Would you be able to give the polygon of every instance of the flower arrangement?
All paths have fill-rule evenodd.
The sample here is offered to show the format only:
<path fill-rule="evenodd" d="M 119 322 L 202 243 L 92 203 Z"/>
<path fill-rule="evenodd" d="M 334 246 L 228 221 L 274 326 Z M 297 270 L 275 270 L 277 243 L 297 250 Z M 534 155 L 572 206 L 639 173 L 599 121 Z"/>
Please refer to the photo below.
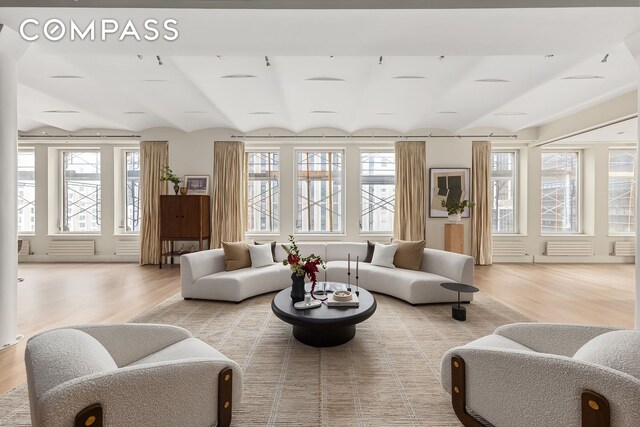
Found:
<path fill-rule="evenodd" d="M 162 175 L 160 178 L 161 181 L 169 181 L 173 183 L 175 185 L 180 184 L 181 180 L 177 175 L 176 176 L 167 164 L 162 170 Z"/>
<path fill-rule="evenodd" d="M 319 273 L 319 266 L 326 270 L 326 264 L 319 256 L 312 254 L 306 257 L 302 257 L 293 236 L 289 235 L 290 246 L 282 245 L 282 246 L 288 257 L 283 261 L 283 265 L 288 265 L 293 273 L 297 276 L 301 277 L 306 275 L 310 280 L 312 284 L 311 292 L 310 293 L 313 299 L 317 299 L 313 294 L 317 281 L 316 273 Z"/>
<path fill-rule="evenodd" d="M 447 201 L 443 200 L 441 202 L 441 206 L 446 208 L 449 215 L 457 215 L 462 214 L 467 207 L 471 208 L 471 207 L 475 206 L 475 203 L 468 200 L 464 200 L 460 201 L 453 199 Z"/>

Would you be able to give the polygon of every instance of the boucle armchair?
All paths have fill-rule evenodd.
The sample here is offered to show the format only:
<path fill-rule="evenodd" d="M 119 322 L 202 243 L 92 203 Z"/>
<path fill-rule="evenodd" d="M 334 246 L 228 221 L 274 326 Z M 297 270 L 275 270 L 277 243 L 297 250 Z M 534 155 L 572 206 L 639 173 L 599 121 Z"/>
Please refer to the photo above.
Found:
<path fill-rule="evenodd" d="M 195 338 L 185 329 L 167 325 L 139 324 L 89 325 L 57 329 L 34 336 L 27 342 L 25 355 L 32 422 L 33 426 L 194 426 L 229 426 L 231 419 L 232 403 L 240 401 L 242 386 L 241 370 L 238 365 L 207 344 Z"/>
<path fill-rule="evenodd" d="M 599 327 L 575 325 L 520 323 L 500 327 L 492 334 L 481 338 L 461 347 L 451 349 L 442 357 L 441 378 L 443 386 L 451 395 L 455 412 L 465 426 L 481 426 L 491 424 L 497 427 L 562 426 L 640 426 L 640 330 L 618 330 Z"/>

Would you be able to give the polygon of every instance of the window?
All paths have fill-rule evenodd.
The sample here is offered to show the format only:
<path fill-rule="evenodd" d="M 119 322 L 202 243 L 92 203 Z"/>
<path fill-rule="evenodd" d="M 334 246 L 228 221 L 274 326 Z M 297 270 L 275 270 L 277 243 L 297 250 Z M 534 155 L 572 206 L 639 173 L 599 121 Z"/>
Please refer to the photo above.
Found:
<path fill-rule="evenodd" d="M 517 233 L 517 192 L 517 152 L 513 151 L 492 151 L 491 158 L 492 220 L 492 229 L 494 233 Z"/>
<path fill-rule="evenodd" d="M 609 234 L 624 234 L 635 233 L 636 175 L 635 177 L 636 154 L 636 150 L 627 149 L 629 150 L 610 150 L 609 155 L 608 209 Z"/>
<path fill-rule="evenodd" d="M 579 152 L 546 151 L 542 152 L 541 165 L 541 233 L 579 233 L 579 187 Z"/>
<path fill-rule="evenodd" d="M 35 233 L 35 219 L 34 215 L 35 211 L 35 150 L 19 150 L 18 155 L 18 175 L 17 179 L 18 185 L 18 233 Z"/>
<path fill-rule="evenodd" d="M 365 233 L 372 232 L 391 233 L 393 229 L 395 193 L 395 152 L 361 152 L 360 157 L 361 170 L 360 185 L 360 230 Z"/>
<path fill-rule="evenodd" d="M 280 165 L 278 152 L 247 152 L 245 155 L 245 166 L 247 170 L 247 231 L 252 232 L 279 232 L 279 169 Z"/>
<path fill-rule="evenodd" d="M 123 150 L 124 164 L 124 187 L 123 192 L 124 198 L 122 220 L 123 218 L 125 232 L 130 233 L 140 233 L 140 220 L 141 216 L 140 207 L 140 197 L 141 193 L 140 180 L 140 154 L 139 150 Z"/>
<path fill-rule="evenodd" d="M 100 153 L 96 150 L 91 151 L 62 151 L 62 217 L 61 232 L 100 232 L 100 204 L 101 180 Z M 80 221 L 79 215 L 85 214 L 87 219 L 92 219 L 90 223 Z"/>
<path fill-rule="evenodd" d="M 296 151 L 296 232 L 323 233 L 340 233 L 344 232 L 343 151 L 337 150 L 333 151 Z"/>

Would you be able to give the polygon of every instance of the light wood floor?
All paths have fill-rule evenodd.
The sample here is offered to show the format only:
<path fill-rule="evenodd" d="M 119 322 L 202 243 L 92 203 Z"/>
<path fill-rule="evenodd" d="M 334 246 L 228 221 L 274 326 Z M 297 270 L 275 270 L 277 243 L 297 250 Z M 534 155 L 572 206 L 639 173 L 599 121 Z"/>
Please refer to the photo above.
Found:
<path fill-rule="evenodd" d="M 18 299 L 19 330 L 27 338 L 44 330 L 74 324 L 124 322 L 141 313 L 179 291 L 179 266 L 168 266 L 161 270 L 153 266 L 141 267 L 135 264 L 20 264 L 18 274 L 26 280 L 19 285 Z M 632 327 L 634 306 L 634 265 L 617 265 L 499 264 L 487 267 L 476 267 L 475 284 L 484 292 L 537 321 L 582 323 Z M 25 382 L 24 359 L 25 340 L 16 346 L 0 351 L 0 395 Z"/>

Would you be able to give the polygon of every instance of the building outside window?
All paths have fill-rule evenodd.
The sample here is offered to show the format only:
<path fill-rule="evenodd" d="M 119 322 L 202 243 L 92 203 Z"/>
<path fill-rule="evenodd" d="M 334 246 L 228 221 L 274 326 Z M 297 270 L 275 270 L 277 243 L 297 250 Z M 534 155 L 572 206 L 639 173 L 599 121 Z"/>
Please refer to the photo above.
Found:
<path fill-rule="evenodd" d="M 513 234 L 518 233 L 517 222 L 517 151 L 492 151 L 491 158 L 492 219 L 492 229 L 494 233 L 509 233 Z"/>
<path fill-rule="evenodd" d="M 278 152 L 270 151 L 268 152 L 246 152 L 245 157 L 245 166 L 247 170 L 247 213 L 247 231 L 252 232 L 275 233 L 279 231 L 279 210 L 280 188 L 279 183 L 280 161 Z"/>
<path fill-rule="evenodd" d="M 580 204 L 579 195 L 579 172 L 580 156 L 578 151 L 545 151 L 541 155 L 541 233 L 579 233 L 579 208 Z"/>
<path fill-rule="evenodd" d="M 95 233 L 100 232 L 101 206 L 101 175 L 100 154 L 99 150 L 88 150 L 84 151 L 61 151 L 62 175 L 62 218 L 60 228 L 61 232 Z M 80 221 L 80 215 L 85 215 L 90 221 Z"/>
<path fill-rule="evenodd" d="M 140 150 L 127 150 L 123 152 L 124 160 L 124 202 L 123 206 L 124 210 L 123 214 L 124 228 L 125 232 L 130 233 L 140 233 L 141 208 L 140 199 L 141 194 L 140 179 Z"/>
<path fill-rule="evenodd" d="M 393 233 L 395 190 L 395 154 L 392 150 L 388 152 L 364 152 L 360 153 L 361 174 L 360 179 L 360 230 L 364 233 Z"/>
<path fill-rule="evenodd" d="M 344 194 L 343 190 L 344 180 L 343 158 L 345 153 L 341 150 L 325 151 L 296 151 L 296 217 L 295 231 L 299 233 L 344 233 Z"/>
<path fill-rule="evenodd" d="M 17 179 L 18 185 L 18 198 L 17 202 L 18 208 L 18 234 L 30 234 L 35 232 L 35 150 L 19 150 L 18 155 L 18 175 Z"/>
<path fill-rule="evenodd" d="M 608 205 L 608 228 L 610 234 L 635 234 L 636 185 L 636 155 L 637 151 L 634 149 L 618 150 L 610 150 L 609 155 Z"/>

